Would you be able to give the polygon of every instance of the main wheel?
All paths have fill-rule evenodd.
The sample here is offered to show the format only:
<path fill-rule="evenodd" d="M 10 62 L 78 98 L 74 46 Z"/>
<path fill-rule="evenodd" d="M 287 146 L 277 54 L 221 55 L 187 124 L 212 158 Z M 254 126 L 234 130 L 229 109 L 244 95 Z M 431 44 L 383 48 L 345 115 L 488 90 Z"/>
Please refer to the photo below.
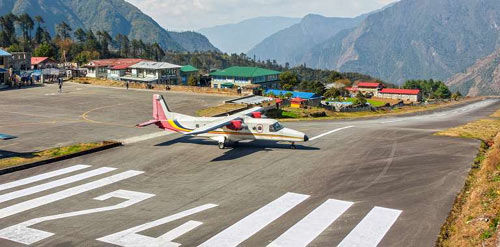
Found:
<path fill-rule="evenodd" d="M 295 143 L 292 143 L 291 145 L 291 149 L 296 149 Z"/>
<path fill-rule="evenodd" d="M 223 142 L 219 142 L 218 147 L 219 145 L 219 149 L 224 149 L 225 147 L 225 143 Z"/>

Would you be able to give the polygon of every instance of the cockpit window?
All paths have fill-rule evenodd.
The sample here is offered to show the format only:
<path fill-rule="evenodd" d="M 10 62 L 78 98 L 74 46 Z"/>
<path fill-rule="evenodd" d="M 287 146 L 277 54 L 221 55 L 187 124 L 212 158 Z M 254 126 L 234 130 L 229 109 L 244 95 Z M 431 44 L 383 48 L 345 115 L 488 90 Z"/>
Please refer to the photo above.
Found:
<path fill-rule="evenodd" d="M 277 122 L 269 126 L 269 131 L 272 132 L 276 132 L 284 128 L 279 122 Z"/>

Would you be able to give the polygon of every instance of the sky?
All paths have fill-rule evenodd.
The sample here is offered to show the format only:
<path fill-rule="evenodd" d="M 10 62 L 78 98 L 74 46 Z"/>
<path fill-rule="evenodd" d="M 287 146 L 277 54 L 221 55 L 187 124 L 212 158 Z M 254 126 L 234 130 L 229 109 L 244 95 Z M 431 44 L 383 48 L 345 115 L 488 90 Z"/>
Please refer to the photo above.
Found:
<path fill-rule="evenodd" d="M 352 17 L 378 9 L 397 0 L 125 0 L 136 6 L 151 17 L 167 30 L 184 30 L 195 31 L 201 28 L 224 24 L 237 23 L 243 20 L 256 17 L 271 16 L 302 17 L 310 13 L 323 15 L 330 17 Z"/>

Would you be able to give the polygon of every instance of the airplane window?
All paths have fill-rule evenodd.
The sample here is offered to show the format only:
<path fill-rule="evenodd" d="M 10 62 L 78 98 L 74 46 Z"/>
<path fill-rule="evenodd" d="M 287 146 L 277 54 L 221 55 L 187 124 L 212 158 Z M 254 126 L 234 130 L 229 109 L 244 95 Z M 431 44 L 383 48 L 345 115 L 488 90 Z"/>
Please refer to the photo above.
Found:
<path fill-rule="evenodd" d="M 276 132 L 284 128 L 279 122 L 278 122 L 274 123 L 275 124 L 269 126 L 269 131 L 272 132 Z"/>
<path fill-rule="evenodd" d="M 255 126 L 251 129 L 256 130 L 256 127 Z"/>
<path fill-rule="evenodd" d="M 261 131 L 262 130 L 262 126 L 258 126 L 258 130 Z"/>
<path fill-rule="evenodd" d="M 199 128 L 199 124 L 196 124 L 196 128 Z"/>

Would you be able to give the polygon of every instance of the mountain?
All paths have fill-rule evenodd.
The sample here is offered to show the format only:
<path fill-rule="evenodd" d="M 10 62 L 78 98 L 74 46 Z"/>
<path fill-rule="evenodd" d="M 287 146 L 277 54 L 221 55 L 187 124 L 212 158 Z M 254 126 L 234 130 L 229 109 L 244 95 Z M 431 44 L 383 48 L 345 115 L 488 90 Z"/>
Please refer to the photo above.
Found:
<path fill-rule="evenodd" d="M 250 19 L 234 24 L 221 25 L 213 27 L 200 29 L 199 32 L 206 36 L 214 45 L 224 52 L 240 54 L 248 52 L 253 47 L 270 35 L 276 32 L 299 22 L 300 18 L 278 17 L 259 17 Z"/>
<path fill-rule="evenodd" d="M 470 67 L 464 72 L 456 75 L 449 79 L 446 83 L 453 91 L 459 90 L 463 95 L 472 96 L 495 95 L 500 95 L 500 48 L 486 57 L 478 60 L 474 65 Z"/>
<path fill-rule="evenodd" d="M 313 67 L 326 68 L 364 73 L 390 82 L 401 83 L 408 79 L 420 79 L 431 78 L 444 80 L 474 64 L 477 59 L 487 56 L 500 46 L 500 5 L 498 0 L 403 0 L 384 10 L 370 15 L 356 28 L 338 33 L 333 37 L 309 50 L 299 61 Z"/>
<path fill-rule="evenodd" d="M 277 32 L 270 36 L 254 47 L 248 52 L 248 56 L 252 57 L 255 55 L 257 59 L 264 60 L 271 59 L 283 64 L 287 62 L 293 65 L 299 64 L 302 58 L 304 52 L 323 42 L 343 30 L 355 27 L 364 19 L 364 16 L 353 18 L 348 18 L 326 17 L 319 15 L 311 14 L 304 17 L 299 23 Z"/>
<path fill-rule="evenodd" d="M 70 25 L 75 30 L 78 28 L 88 29 L 90 28 L 95 31 L 102 30 L 108 31 L 113 37 L 119 33 L 127 35 L 131 39 L 141 39 L 146 42 L 158 42 L 164 49 L 185 51 L 206 50 L 217 50 L 204 36 L 198 33 L 190 32 L 169 32 L 164 29 L 150 17 L 131 4 L 122 0 L 0 0 L 0 15 L 12 12 L 16 14 L 28 13 L 33 17 L 37 15 L 41 15 L 45 21 L 46 26 L 53 36 L 56 29 L 56 25 L 64 21 Z"/>

